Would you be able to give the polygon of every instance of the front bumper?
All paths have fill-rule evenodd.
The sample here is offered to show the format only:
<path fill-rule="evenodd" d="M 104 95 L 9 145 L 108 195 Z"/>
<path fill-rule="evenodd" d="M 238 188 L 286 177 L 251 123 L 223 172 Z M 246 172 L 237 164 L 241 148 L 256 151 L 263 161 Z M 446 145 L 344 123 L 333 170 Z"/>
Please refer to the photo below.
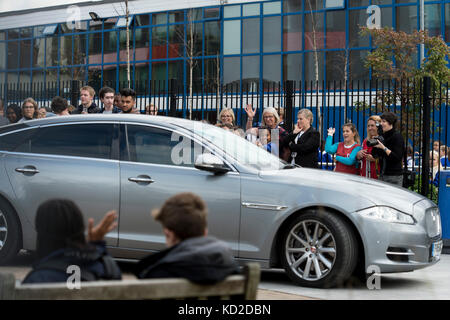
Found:
<path fill-rule="evenodd" d="M 365 254 L 365 260 L 366 270 L 371 266 L 376 266 L 381 273 L 407 272 L 412 271 L 430 266 L 438 262 L 440 258 L 439 252 L 432 252 L 433 244 L 441 242 L 441 234 L 429 231 L 433 229 L 430 223 L 440 224 L 440 218 L 436 221 L 430 222 L 430 207 L 420 203 L 414 207 L 414 217 L 416 221 L 414 225 L 391 223 L 376 220 L 357 216 L 357 222 L 360 228 L 363 239 Z"/>

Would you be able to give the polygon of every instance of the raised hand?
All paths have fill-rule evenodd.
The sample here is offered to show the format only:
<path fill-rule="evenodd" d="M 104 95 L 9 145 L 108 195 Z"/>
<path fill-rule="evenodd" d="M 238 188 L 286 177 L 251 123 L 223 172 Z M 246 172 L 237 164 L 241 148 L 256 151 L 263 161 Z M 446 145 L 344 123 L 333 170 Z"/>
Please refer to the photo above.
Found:
<path fill-rule="evenodd" d="M 110 210 L 112 211 L 107 212 L 101 221 L 94 227 L 94 220 L 91 218 L 88 219 L 88 241 L 99 241 L 103 240 L 105 235 L 112 230 L 118 226 L 117 221 L 118 216 L 115 210 Z"/>

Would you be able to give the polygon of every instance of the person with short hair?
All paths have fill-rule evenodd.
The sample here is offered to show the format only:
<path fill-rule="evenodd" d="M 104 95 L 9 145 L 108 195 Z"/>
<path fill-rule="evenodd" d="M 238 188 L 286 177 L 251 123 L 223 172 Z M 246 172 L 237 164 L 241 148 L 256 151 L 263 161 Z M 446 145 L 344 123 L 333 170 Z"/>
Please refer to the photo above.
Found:
<path fill-rule="evenodd" d="M 122 113 L 129 114 L 140 114 L 140 112 L 136 107 L 135 109 L 136 99 L 136 94 L 134 90 L 129 88 L 125 88 L 120 91 L 122 104 Z"/>
<path fill-rule="evenodd" d="M 402 135 L 394 129 L 397 122 L 397 115 L 391 112 L 385 112 L 380 116 L 383 133 L 384 142 L 378 141 L 378 144 L 373 147 L 381 150 L 381 172 L 378 180 L 384 181 L 401 187 L 403 186 L 403 154 L 405 149 Z"/>
<path fill-rule="evenodd" d="M 68 107 L 69 106 L 67 101 L 66 99 L 59 96 L 57 96 L 52 99 L 51 106 L 52 111 L 55 115 L 60 116 L 70 115 Z"/>
<path fill-rule="evenodd" d="M 336 159 L 336 164 L 335 171 L 338 172 L 359 175 L 359 170 L 357 161 L 356 157 L 357 153 L 361 150 L 359 134 L 356 127 L 353 123 L 347 123 L 342 126 L 344 141 L 332 144 L 333 136 L 335 132 L 335 128 L 329 128 L 325 148 L 326 152 L 330 154 L 336 154 L 335 161 Z"/>
<path fill-rule="evenodd" d="M 114 102 L 115 92 L 112 88 L 106 86 L 106 87 L 101 88 L 99 92 L 99 97 L 103 105 L 103 107 L 99 113 L 110 114 L 120 113 L 121 110 L 118 107 L 114 106 Z"/>
<path fill-rule="evenodd" d="M 223 242 L 208 235 L 207 217 L 208 211 L 206 204 L 200 197 L 192 193 L 180 193 L 166 200 L 162 207 L 151 212 L 154 219 L 162 224 L 163 231 L 168 249 L 148 256 L 139 262 L 135 271 L 138 278 L 186 278 L 191 281 L 199 283 L 215 283 L 223 280 L 229 275 L 238 272 L 238 267 L 228 246 Z"/>
<path fill-rule="evenodd" d="M 22 104 L 22 115 L 23 117 L 17 122 L 19 123 L 35 119 L 39 118 L 38 117 L 38 107 L 37 103 L 33 98 L 29 97 L 24 100 Z"/>
<path fill-rule="evenodd" d="M 93 219 L 88 219 L 88 227 L 87 240 L 84 233 L 85 229 L 84 219 L 80 209 L 73 201 L 66 199 L 52 199 L 44 202 L 38 207 L 35 219 L 35 226 L 37 234 L 36 253 L 38 260 L 24 279 L 23 283 L 66 282 L 71 274 L 67 272 L 69 266 L 78 266 L 80 270 L 81 281 L 92 281 L 102 279 L 108 280 L 112 279 L 121 280 L 121 272 L 116 263 L 107 252 L 103 237 L 117 226 L 117 215 L 115 211 L 108 211 L 100 223 L 95 226 Z"/>
<path fill-rule="evenodd" d="M 294 164 L 297 164 L 303 167 L 312 168 L 318 168 L 317 155 L 320 145 L 320 133 L 312 126 L 313 120 L 313 113 L 307 109 L 300 109 L 297 114 L 297 122 L 293 131 L 290 135 L 287 136 L 286 141 L 291 152 L 291 155 L 288 161 Z"/>
<path fill-rule="evenodd" d="M 100 108 L 97 106 L 93 100 L 95 95 L 95 91 L 92 87 L 88 86 L 83 86 L 80 90 L 80 96 L 81 104 L 71 113 L 76 114 L 100 113 Z"/>
<path fill-rule="evenodd" d="M 230 108 L 223 108 L 219 114 L 219 119 L 218 123 L 223 124 L 229 124 L 232 126 L 236 125 L 235 124 L 235 116 L 233 110 Z"/>

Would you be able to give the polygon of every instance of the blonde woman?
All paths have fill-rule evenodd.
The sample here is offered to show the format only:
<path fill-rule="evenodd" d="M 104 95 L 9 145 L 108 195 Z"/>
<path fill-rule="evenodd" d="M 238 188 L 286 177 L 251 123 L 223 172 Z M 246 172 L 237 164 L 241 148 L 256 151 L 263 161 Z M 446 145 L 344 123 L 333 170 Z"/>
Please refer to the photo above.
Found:
<path fill-rule="evenodd" d="M 271 107 L 268 107 L 263 110 L 261 126 L 260 128 L 267 127 L 271 130 L 272 142 L 280 149 L 279 155 L 282 159 L 287 161 L 290 155 L 289 149 L 286 145 L 285 141 L 289 133 L 279 125 L 280 121 L 280 118 L 275 108 Z M 253 109 L 252 105 L 248 104 L 245 109 L 247 114 L 248 118 L 246 126 L 246 130 L 252 129 L 253 121 L 257 109 Z M 276 133 L 278 133 L 278 141 L 276 141 Z"/>
<path fill-rule="evenodd" d="M 235 116 L 233 110 L 230 108 L 224 108 L 219 114 L 219 122 L 222 124 L 229 124 L 233 126 L 235 125 Z"/>
<path fill-rule="evenodd" d="M 286 139 L 286 143 L 291 151 L 291 162 L 299 165 L 303 167 L 314 168 L 318 168 L 317 157 L 318 150 L 320 146 L 320 133 L 312 126 L 313 120 L 313 113 L 307 109 L 301 109 L 297 115 L 297 122 L 293 131 Z"/>
<path fill-rule="evenodd" d="M 368 139 L 372 139 L 380 134 L 379 129 L 381 125 L 381 118 L 377 115 L 373 115 L 368 118 L 367 123 L 367 138 L 363 140 L 362 146 L 362 150 L 359 151 L 356 156 L 358 160 L 361 160 L 361 166 L 360 175 L 367 178 L 378 179 L 378 175 L 380 172 L 380 164 L 377 157 L 376 159 L 373 155 L 374 151 L 372 145 L 370 148 L 367 144 Z"/>

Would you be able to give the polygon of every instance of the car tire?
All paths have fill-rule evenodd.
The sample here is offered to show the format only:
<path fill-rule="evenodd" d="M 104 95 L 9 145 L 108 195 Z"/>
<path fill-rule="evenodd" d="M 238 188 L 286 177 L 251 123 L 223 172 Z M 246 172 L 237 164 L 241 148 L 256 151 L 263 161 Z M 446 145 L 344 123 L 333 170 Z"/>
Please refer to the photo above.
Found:
<path fill-rule="evenodd" d="M 19 221 L 16 214 L 9 204 L 2 199 L 0 199 L 0 265 L 8 263 L 17 256 L 17 254 L 21 248 L 21 230 Z"/>
<path fill-rule="evenodd" d="M 298 285 L 307 287 L 324 288 L 342 286 L 347 279 L 351 276 L 356 266 L 358 253 L 358 243 L 355 235 L 352 229 L 344 219 L 336 214 L 328 211 L 320 210 L 309 210 L 293 219 L 288 225 L 283 234 L 280 244 L 280 256 L 283 267 L 289 277 Z"/>

